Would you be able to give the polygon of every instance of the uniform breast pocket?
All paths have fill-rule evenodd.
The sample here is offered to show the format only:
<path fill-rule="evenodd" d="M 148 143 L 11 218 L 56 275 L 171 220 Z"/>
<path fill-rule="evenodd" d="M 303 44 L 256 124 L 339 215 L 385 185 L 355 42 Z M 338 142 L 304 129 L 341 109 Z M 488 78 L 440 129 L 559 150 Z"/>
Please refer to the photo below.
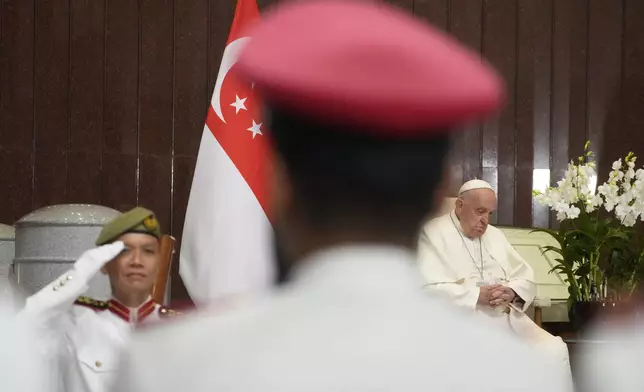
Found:
<path fill-rule="evenodd" d="M 90 376 L 95 375 L 98 377 L 117 371 L 118 349 L 101 343 L 97 343 L 85 345 L 78 350 L 78 360 L 83 373 Z"/>

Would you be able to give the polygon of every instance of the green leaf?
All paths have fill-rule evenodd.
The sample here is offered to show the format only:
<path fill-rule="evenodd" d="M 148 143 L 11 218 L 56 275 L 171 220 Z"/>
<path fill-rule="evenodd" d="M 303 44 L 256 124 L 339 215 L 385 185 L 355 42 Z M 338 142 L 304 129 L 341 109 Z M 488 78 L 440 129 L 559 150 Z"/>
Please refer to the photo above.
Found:
<path fill-rule="evenodd" d="M 551 229 L 541 228 L 535 228 L 537 229 L 533 229 L 530 233 L 541 232 L 545 233 L 549 235 L 555 239 L 562 246 L 565 240 L 565 236 L 556 231 Z"/>
<path fill-rule="evenodd" d="M 563 258 L 564 254 L 561 248 L 553 246 L 544 246 L 542 251 L 541 254 L 543 255 L 548 252 L 554 252 L 562 256 Z"/>

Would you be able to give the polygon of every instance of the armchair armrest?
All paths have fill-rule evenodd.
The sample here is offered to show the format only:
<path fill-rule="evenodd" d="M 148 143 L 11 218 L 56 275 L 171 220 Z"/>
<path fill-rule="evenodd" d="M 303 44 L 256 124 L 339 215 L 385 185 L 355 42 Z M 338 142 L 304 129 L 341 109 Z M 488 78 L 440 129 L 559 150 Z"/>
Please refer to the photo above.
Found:
<path fill-rule="evenodd" d="M 542 327 L 542 308 L 551 307 L 551 299 L 547 297 L 542 297 L 536 296 L 533 302 L 534 310 L 534 322 L 540 327 Z"/>

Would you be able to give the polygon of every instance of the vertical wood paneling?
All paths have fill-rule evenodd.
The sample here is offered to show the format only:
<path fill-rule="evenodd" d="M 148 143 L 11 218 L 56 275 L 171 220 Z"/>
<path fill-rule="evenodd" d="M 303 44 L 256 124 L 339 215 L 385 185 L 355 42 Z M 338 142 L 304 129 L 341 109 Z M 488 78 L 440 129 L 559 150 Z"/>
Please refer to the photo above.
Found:
<path fill-rule="evenodd" d="M 535 0 L 518 0 L 517 64 L 516 85 L 516 178 L 515 225 L 526 227 L 531 226 L 532 218 L 531 197 L 526 198 L 526 191 L 530 193 L 532 186 L 532 175 L 536 146 L 532 144 L 535 137 L 535 106 L 537 102 L 535 95 L 536 85 L 535 81 L 536 65 L 536 43 L 537 39 L 535 30 L 543 23 L 539 9 L 545 5 Z M 526 23 L 531 19 L 534 23 Z M 543 30 L 538 33 L 543 34 Z"/>
<path fill-rule="evenodd" d="M 447 31 L 449 27 L 449 0 L 414 0 L 413 9 L 414 16 L 425 20 L 437 28 Z M 463 167 L 462 150 L 462 134 L 459 134 L 454 137 L 453 145 L 449 161 L 450 173 L 449 193 L 454 195 L 462 182 Z"/>
<path fill-rule="evenodd" d="M 33 112 L 34 108 L 33 99 L 34 45 L 34 9 L 35 5 L 33 0 L 3 0 L 1 10 L 2 25 L 0 27 L 0 46 L 1 50 L 0 61 L 0 146 L 5 148 L 23 151 L 31 151 L 33 143 Z"/>
<path fill-rule="evenodd" d="M 210 101 L 208 86 L 208 19 L 203 17 L 208 12 L 208 0 L 197 0 L 189 4 L 182 2 L 175 2 L 175 14 L 174 77 L 175 81 L 174 98 L 174 155 L 196 156 L 204 126 L 206 114 Z"/>
<path fill-rule="evenodd" d="M 1 221 L 7 224 L 11 224 L 23 216 L 32 211 L 33 185 L 32 181 L 33 163 L 33 154 L 29 151 L 0 149 L 0 167 L 3 168 L 0 172 L 0 179 L 2 187 L 2 192 L 0 192 L 0 199 L 3 205 L 0 209 Z"/>
<path fill-rule="evenodd" d="M 110 0 L 106 2 L 105 31 L 105 81 L 104 88 L 105 92 L 104 113 L 104 138 L 103 151 L 115 153 L 136 154 L 138 146 L 138 134 L 139 54 L 139 6 L 138 1 L 128 0 Z"/>
<path fill-rule="evenodd" d="M 104 44 L 105 38 L 105 0 L 73 0 L 71 16 L 71 67 L 70 150 L 98 153 L 102 151 L 103 126 L 105 50 Z"/>
<path fill-rule="evenodd" d="M 553 8 L 553 20 L 552 53 L 553 58 L 552 65 L 552 75 L 553 79 L 552 88 L 552 116 L 551 139 L 551 154 L 552 158 L 549 175 L 549 182 L 553 182 L 562 177 L 569 159 L 568 150 L 570 124 L 571 70 L 573 42 L 571 23 L 571 19 L 573 15 L 573 7 L 572 0 L 565 0 L 561 1 L 554 1 Z M 550 220 L 551 226 L 556 224 L 555 213 L 551 213 Z"/>
<path fill-rule="evenodd" d="M 66 151 L 68 147 L 69 135 L 70 45 L 70 13 L 68 0 L 44 0 L 36 2 L 35 15 L 36 28 L 35 35 L 34 109 L 35 117 L 35 148 L 56 151 Z"/>
<path fill-rule="evenodd" d="M 69 143 L 70 55 L 70 12 L 68 0 L 44 0 L 36 2 L 35 15 L 35 36 L 34 105 L 35 127 L 34 143 L 36 151 L 34 171 L 34 208 L 42 206 L 61 203 L 67 199 L 67 152 Z"/>
<path fill-rule="evenodd" d="M 41 0 L 4 0 L 0 9 L 0 213 L 1 223 L 9 223 L 41 205 L 62 202 L 91 202 L 125 210 L 142 203 L 156 211 L 165 230 L 180 240 L 203 124 L 233 16 L 235 1 L 214 0 Z M 525 226 L 555 226 L 557 221 L 531 199 L 534 169 L 550 170 L 551 183 L 562 177 L 568 161 L 579 155 L 588 136 L 600 157 L 600 181 L 613 160 L 630 150 L 644 155 L 644 2 L 637 0 L 394 0 L 390 1 L 455 36 L 459 40 L 480 53 L 499 70 L 507 83 L 508 103 L 499 116 L 484 124 L 472 124 L 456 139 L 452 159 L 454 193 L 461 182 L 476 177 L 490 181 L 499 192 L 498 223 Z M 188 296 L 178 277 L 175 262 L 172 285 L 174 299 L 184 299 Z M 277 1 L 260 0 L 260 9 Z"/>
<path fill-rule="evenodd" d="M 542 0 L 537 2 L 537 8 L 535 12 L 535 22 L 537 26 L 532 30 L 535 38 L 534 57 L 534 72 L 533 83 L 534 87 L 533 136 L 534 147 L 533 164 L 533 169 L 549 169 L 551 160 L 550 146 L 552 145 L 550 134 L 552 119 L 552 53 L 553 9 L 555 0 Z M 528 200 L 532 199 L 533 180 L 529 177 L 534 177 L 534 171 L 530 172 L 520 172 L 516 198 L 522 200 Z M 549 227 L 549 213 L 547 208 L 532 201 L 532 222 L 526 221 L 525 224 L 534 227 Z M 524 19 L 527 24 L 529 19 Z M 529 187 L 521 184 L 529 184 Z"/>
<path fill-rule="evenodd" d="M 173 162 L 174 166 L 173 219 L 172 228 L 172 232 L 177 240 L 177 250 L 180 250 L 181 240 L 181 236 L 183 229 L 185 217 L 194 170 L 196 163 L 196 158 L 190 157 L 177 156 Z M 188 298 L 187 290 L 178 277 L 178 258 L 176 258 L 173 267 L 174 274 L 171 283 L 171 290 L 172 294 L 178 296 L 175 298 Z"/>
<path fill-rule="evenodd" d="M 101 172 L 102 168 L 104 91 L 105 79 L 105 0 L 90 1 L 74 0 L 71 4 L 71 46 L 70 137 L 68 159 L 68 180 L 67 187 L 69 202 L 101 204 Z"/>
<path fill-rule="evenodd" d="M 105 68 L 104 91 L 105 91 L 101 180 L 102 204 L 121 210 L 137 204 L 139 103 L 140 14 L 139 2 L 127 0 L 110 0 L 105 3 Z"/>
<path fill-rule="evenodd" d="M 614 138 L 610 135 L 621 130 L 621 91 L 622 47 L 621 43 L 623 24 L 622 1 L 608 2 L 601 0 L 589 0 L 589 31 L 588 36 L 589 48 L 587 84 L 588 88 L 588 99 L 587 122 L 588 137 L 592 144 L 600 164 L 599 178 L 608 174 L 608 163 L 615 159 L 619 152 L 608 142 Z"/>
<path fill-rule="evenodd" d="M 449 24 L 448 29 L 457 39 L 477 52 L 481 52 L 482 48 L 482 31 L 483 0 L 451 0 L 449 3 Z M 473 124 L 464 128 L 464 133 L 457 138 L 455 149 L 455 160 L 460 157 L 461 165 L 461 174 L 454 173 L 454 188 L 451 194 L 455 194 L 462 183 L 471 179 L 482 177 L 481 163 L 482 137 L 482 128 L 481 124 Z"/>
<path fill-rule="evenodd" d="M 173 41 L 174 37 L 173 20 L 173 0 L 141 0 L 140 4 L 141 18 L 141 55 L 139 75 L 140 75 L 139 108 L 140 117 L 139 124 L 139 150 L 141 154 L 170 155 L 172 151 L 173 111 Z"/>
<path fill-rule="evenodd" d="M 68 200 L 67 193 L 67 152 L 64 150 L 37 149 L 35 153 L 34 172 L 34 195 L 32 208 L 39 208 L 44 206 L 64 203 Z"/>
<path fill-rule="evenodd" d="M 515 145 L 516 141 L 515 102 L 517 31 L 517 3 L 500 0 L 486 0 L 484 4 L 483 56 L 493 64 L 504 78 L 509 92 L 506 106 L 499 116 L 486 123 L 483 128 L 482 159 L 482 177 L 492 185 L 497 191 L 499 206 L 492 223 L 507 225 L 514 225 L 516 175 L 515 171 L 516 161 L 516 154 Z"/>
<path fill-rule="evenodd" d="M 385 0 L 383 1 L 397 7 L 410 12 L 413 12 L 415 0 Z"/>
<path fill-rule="evenodd" d="M 448 30 L 449 14 L 449 0 L 413 0 L 413 12 L 414 16 L 421 18 L 425 20 L 434 26 L 443 30 Z"/>
<path fill-rule="evenodd" d="M 139 180 L 139 195 L 138 204 L 146 207 L 155 212 L 164 231 L 170 233 L 171 225 L 171 184 L 172 162 L 170 156 L 163 156 L 141 155 L 139 158 L 140 175 Z"/>
<path fill-rule="evenodd" d="M 225 1 L 209 0 L 208 23 L 208 79 L 207 100 L 211 98 L 222 57 L 228 37 L 235 8 L 235 2 L 231 1 Z"/>
<path fill-rule="evenodd" d="M 177 240 L 176 249 L 180 249 L 183 228 L 195 161 L 203 131 L 207 109 L 210 102 L 208 83 L 209 70 L 208 65 L 209 19 L 203 15 L 208 15 L 209 5 L 208 0 L 196 0 L 189 4 L 182 2 L 175 2 L 174 23 L 175 36 L 174 53 L 174 137 L 173 144 L 174 158 L 172 162 L 173 175 L 172 190 L 172 217 L 170 231 Z M 173 296 L 180 298 L 188 298 L 187 290 L 178 275 L 179 258 L 175 257 L 173 265 L 173 278 L 170 283 Z"/>
<path fill-rule="evenodd" d="M 137 156 L 132 154 L 105 153 L 102 158 L 103 160 L 103 167 L 101 179 L 102 199 L 102 204 L 121 211 L 125 211 L 134 207 L 137 205 Z"/>
<path fill-rule="evenodd" d="M 588 40 L 589 34 L 589 0 L 569 0 L 572 9 L 569 15 L 571 55 L 570 64 L 570 112 L 569 145 L 568 160 L 578 156 L 583 152 L 583 144 L 588 138 L 587 118 L 588 106 L 588 88 L 587 84 L 589 65 L 589 44 Z M 599 147 L 594 144 L 593 149 Z M 553 178 L 555 182 L 558 177 Z"/>
<path fill-rule="evenodd" d="M 0 188 L 0 222 L 9 224 L 31 211 L 33 196 L 33 116 L 34 106 L 33 102 L 34 38 L 34 1 L 24 0 L 4 0 L 1 5 L 0 46 Z"/>
<path fill-rule="evenodd" d="M 68 188 L 67 192 L 68 196 L 66 202 L 71 203 L 87 203 L 100 205 L 102 202 L 102 175 L 103 171 L 102 164 L 102 154 L 90 151 L 71 151 L 68 156 Z"/>
<path fill-rule="evenodd" d="M 137 198 L 138 204 L 148 207 L 155 212 L 164 230 L 169 231 L 171 226 L 171 188 L 173 138 L 174 62 L 174 5 L 172 0 L 142 0 L 140 4 L 141 20 L 141 45 L 139 105 L 139 165 L 138 182 L 139 188 Z"/>
<path fill-rule="evenodd" d="M 639 146 L 644 144 L 644 58 L 644 2 L 639 0 L 626 0 L 624 12 L 623 60 L 622 89 L 622 139 L 630 141 Z"/>
<path fill-rule="evenodd" d="M 546 208 L 532 202 L 533 177 L 536 169 L 541 173 L 550 168 L 550 132 L 551 56 L 552 0 L 519 0 L 518 30 L 517 77 L 516 95 L 517 97 L 516 112 L 517 139 L 516 144 L 516 186 L 515 225 L 523 227 L 539 226 L 548 228 L 549 214 Z"/>

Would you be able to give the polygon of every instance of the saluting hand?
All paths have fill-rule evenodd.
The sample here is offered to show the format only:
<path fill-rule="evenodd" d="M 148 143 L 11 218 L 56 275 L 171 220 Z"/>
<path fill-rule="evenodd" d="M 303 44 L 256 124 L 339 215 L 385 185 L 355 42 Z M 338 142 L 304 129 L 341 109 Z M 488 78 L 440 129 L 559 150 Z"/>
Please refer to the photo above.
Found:
<path fill-rule="evenodd" d="M 92 277 L 107 263 L 115 258 L 124 250 L 125 246 L 122 241 L 116 241 L 116 242 L 94 248 L 84 252 L 76 262 L 74 268 L 82 275 L 86 277 Z"/>
<path fill-rule="evenodd" d="M 489 305 L 493 307 L 502 306 L 506 306 L 515 299 L 516 293 L 511 288 L 499 285 L 491 292 L 490 298 Z"/>

